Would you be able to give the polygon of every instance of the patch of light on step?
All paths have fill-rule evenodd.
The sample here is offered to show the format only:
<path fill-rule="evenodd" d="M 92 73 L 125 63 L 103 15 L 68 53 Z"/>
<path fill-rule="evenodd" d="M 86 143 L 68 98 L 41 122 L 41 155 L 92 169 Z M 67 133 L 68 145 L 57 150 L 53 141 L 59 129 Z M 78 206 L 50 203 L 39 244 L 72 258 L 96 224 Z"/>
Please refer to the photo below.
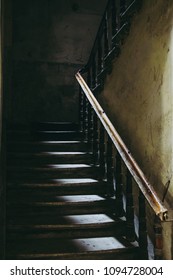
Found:
<path fill-rule="evenodd" d="M 119 241 L 116 238 L 112 237 L 105 237 L 101 238 L 95 238 L 81 239 L 77 239 L 73 240 L 78 249 L 78 251 L 84 251 L 82 250 L 89 251 L 106 250 L 110 250 L 114 248 L 115 249 L 121 248 L 125 248 L 125 246 Z"/>
<path fill-rule="evenodd" d="M 83 178 L 79 179 L 51 179 L 51 182 L 59 183 L 68 184 L 74 184 L 79 183 L 77 184 L 88 183 L 94 183 L 99 181 L 94 179 L 88 178 L 81 179 Z"/>
<path fill-rule="evenodd" d="M 77 142 L 77 144 L 82 142 L 80 141 L 38 141 L 39 143 L 48 144 L 76 144 Z"/>
<path fill-rule="evenodd" d="M 104 223 L 111 222 L 115 221 L 108 216 L 104 214 L 91 214 L 89 215 L 80 215 L 64 216 L 63 219 L 64 219 L 63 222 L 65 221 L 66 223 L 71 224 L 85 224 Z"/>
<path fill-rule="evenodd" d="M 42 152 L 38 154 L 45 155 L 85 155 L 89 153 L 83 152 Z"/>
<path fill-rule="evenodd" d="M 88 202 L 99 201 L 104 200 L 106 199 L 97 195 L 72 195 L 70 196 L 57 196 L 57 200 L 59 201 L 72 202 Z"/>
<path fill-rule="evenodd" d="M 68 168 L 66 169 L 71 168 L 87 168 L 85 167 L 89 168 L 90 166 L 91 165 L 83 164 L 49 164 L 48 166 L 51 168 L 63 168 L 61 169 L 66 168 L 64 169 Z"/>
<path fill-rule="evenodd" d="M 69 131 L 61 130 L 63 131 L 55 130 L 39 130 L 36 132 L 41 133 L 55 133 L 56 134 L 65 133 L 69 134 L 70 133 L 76 133 L 76 131 Z"/>

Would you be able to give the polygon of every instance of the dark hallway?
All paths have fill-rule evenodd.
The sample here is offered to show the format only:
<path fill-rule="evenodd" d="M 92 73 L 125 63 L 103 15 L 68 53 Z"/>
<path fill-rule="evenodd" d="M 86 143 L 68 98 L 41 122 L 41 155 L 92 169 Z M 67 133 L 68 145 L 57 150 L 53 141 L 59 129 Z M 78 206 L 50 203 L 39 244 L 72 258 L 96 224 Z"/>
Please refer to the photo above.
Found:
<path fill-rule="evenodd" d="M 71 121 L 76 122 L 78 118 L 78 92 L 76 92 L 76 85 L 74 76 L 78 69 L 82 68 L 87 60 L 107 1 L 89 1 L 85 0 L 81 1 L 67 0 L 46 0 L 28 1 L 16 0 L 12 2 L 12 12 L 11 24 L 11 45 L 12 67 L 12 90 L 13 94 L 10 93 L 9 120 L 13 122 L 21 122 L 25 123 L 33 121 Z"/>

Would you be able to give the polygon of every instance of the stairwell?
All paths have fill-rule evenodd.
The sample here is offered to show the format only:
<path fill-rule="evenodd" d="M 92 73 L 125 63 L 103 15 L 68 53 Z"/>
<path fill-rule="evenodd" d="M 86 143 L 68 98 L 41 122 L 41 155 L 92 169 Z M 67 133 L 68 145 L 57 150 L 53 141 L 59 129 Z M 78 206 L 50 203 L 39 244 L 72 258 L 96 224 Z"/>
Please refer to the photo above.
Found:
<path fill-rule="evenodd" d="M 116 210 L 116 199 L 114 195 L 111 197 L 107 195 L 109 187 L 108 183 L 103 177 L 99 166 L 93 164 L 93 158 L 90 149 L 78 127 L 78 125 L 70 123 L 37 123 L 27 127 L 19 126 L 11 126 L 7 133 L 7 218 L 6 241 L 6 259 L 139 259 L 139 250 L 137 242 L 129 242 L 126 238 L 126 220 L 124 216 L 118 217 Z"/>
<path fill-rule="evenodd" d="M 155 259 L 163 259 L 162 226 L 164 222 L 173 221 L 169 218 L 170 212 L 158 195 L 154 186 L 150 183 L 97 100 L 98 95 L 103 89 L 107 74 L 111 73 L 113 61 L 120 55 L 121 47 L 128 34 L 133 15 L 140 9 L 142 0 L 124 1 L 116 0 L 109 0 L 101 21 L 88 62 L 75 76 L 79 85 L 79 116 L 78 123 L 66 122 L 33 122 L 29 124 L 9 123 L 4 133 L 6 150 L 6 185 L 4 206 L 6 214 L 4 218 L 5 238 L 5 259 L 24 260 L 32 260 L 85 259 L 91 260 L 108 259 L 121 260 L 126 259 L 130 260 L 145 259 L 149 258 L 148 224 L 154 227 L 152 253 Z M 152 218 L 149 222 L 148 209 L 152 214 Z"/>

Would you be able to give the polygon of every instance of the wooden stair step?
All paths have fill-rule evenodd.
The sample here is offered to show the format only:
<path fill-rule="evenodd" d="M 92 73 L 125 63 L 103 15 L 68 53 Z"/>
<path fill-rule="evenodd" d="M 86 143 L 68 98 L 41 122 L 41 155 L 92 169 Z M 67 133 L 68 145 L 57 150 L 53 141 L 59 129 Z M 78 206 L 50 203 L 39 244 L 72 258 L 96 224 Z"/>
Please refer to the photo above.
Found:
<path fill-rule="evenodd" d="M 80 132 L 74 131 L 32 131 L 22 130 L 18 130 L 12 131 L 14 130 L 10 130 L 8 131 L 7 132 L 7 138 L 19 141 L 29 140 L 38 141 L 38 140 L 43 141 L 56 140 L 54 141 L 71 140 L 78 140 L 82 139 L 82 135 Z"/>
<path fill-rule="evenodd" d="M 39 140 L 43 140 L 41 141 L 48 140 L 78 140 L 82 139 L 83 135 L 82 133 L 74 131 L 36 131 L 34 135 L 34 139 Z"/>
<path fill-rule="evenodd" d="M 138 247 L 129 243 L 128 247 L 124 246 L 123 242 L 113 237 L 101 237 L 99 238 L 73 239 L 69 240 L 64 239 L 64 243 L 61 239 L 39 239 L 34 241 L 33 239 L 22 242 L 21 240 L 12 242 L 9 242 L 8 254 L 8 258 L 12 257 L 12 259 L 106 259 L 128 259 L 137 259 L 138 253 Z"/>
<path fill-rule="evenodd" d="M 112 199 L 105 199 L 100 197 L 94 196 L 81 196 L 63 196 L 61 197 L 57 197 L 57 202 L 54 197 L 48 201 L 42 201 L 41 199 L 37 201 L 27 201 L 25 202 L 19 198 L 17 200 L 7 203 L 7 214 L 8 218 L 11 214 L 11 217 L 16 215 L 23 216 L 35 215 L 37 211 L 37 213 L 42 213 L 44 216 L 48 213 L 52 213 L 58 215 L 66 215 L 91 214 L 108 213 L 115 212 L 115 201 Z"/>
<path fill-rule="evenodd" d="M 44 152 L 59 152 L 72 152 L 77 151 L 75 152 L 80 152 L 84 151 L 85 152 L 88 150 L 86 142 L 78 141 L 20 141 L 22 142 L 16 141 L 12 141 L 11 138 L 8 142 L 7 140 L 7 150 L 10 152 Z"/>
<path fill-rule="evenodd" d="M 48 199 L 45 201 L 43 201 L 43 198 L 38 196 L 37 198 L 33 192 L 33 194 L 31 197 L 33 203 L 34 201 L 39 203 L 40 202 L 46 203 L 57 202 L 63 203 L 66 202 L 74 203 L 78 202 L 80 203 L 102 201 L 107 201 L 108 198 L 106 198 L 96 195 L 78 195 L 74 196 L 72 195 L 60 196 L 56 195 L 52 196 L 44 196 Z M 22 197 L 18 196 L 19 197 L 15 199 L 14 204 L 16 201 L 16 203 L 20 202 L 24 204 L 26 204 L 31 203 L 28 201 L 28 197 L 26 198 L 24 202 Z M 110 203 L 112 200 L 112 198 L 110 198 L 109 201 Z"/>
<path fill-rule="evenodd" d="M 87 152 L 47 152 L 25 153 L 27 152 L 20 153 L 12 152 L 7 154 L 7 158 L 8 166 L 12 166 L 12 164 L 19 165 L 21 164 L 26 166 L 27 165 L 37 165 L 39 164 L 41 166 L 45 164 L 54 163 L 56 164 L 61 163 L 82 163 L 84 164 L 91 163 L 93 158 L 91 153 Z"/>
<path fill-rule="evenodd" d="M 64 131 L 71 130 L 76 130 L 76 132 L 79 128 L 79 125 L 77 123 L 65 122 L 36 122 L 32 124 L 32 128 L 36 130 L 62 130 L 60 131 L 66 130 Z"/>
<path fill-rule="evenodd" d="M 8 239 L 35 239 L 46 238 L 44 239 L 51 238 L 86 238 L 97 237 L 120 236 L 125 236 L 125 221 L 113 221 L 111 222 L 102 223 L 74 224 L 45 224 L 41 225 L 41 224 L 37 225 L 33 224 L 23 225 L 18 224 L 14 225 L 8 225 L 7 228 Z"/>
<path fill-rule="evenodd" d="M 21 217 L 16 216 L 13 218 L 8 220 L 8 225 L 12 226 L 15 225 L 19 224 L 24 227 L 30 225 L 28 224 L 37 225 L 49 225 L 47 224 L 56 225 L 67 225 L 67 226 L 72 224 L 79 225 L 93 224 L 110 223 L 115 221 L 119 221 L 119 219 L 105 214 L 91 214 L 81 215 L 83 214 L 75 215 L 52 215 L 51 213 L 45 216 L 41 214 L 36 213 L 33 220 L 33 217 L 27 217 L 24 219 Z"/>
<path fill-rule="evenodd" d="M 28 124 L 20 123 L 8 123 L 7 126 L 7 130 L 15 131 L 24 130 L 32 131 L 43 130 L 66 130 L 64 131 L 71 130 L 76 130 L 76 132 L 79 128 L 79 126 L 77 123 L 69 122 L 32 122 Z"/>
<path fill-rule="evenodd" d="M 19 195 L 21 196 L 23 194 L 28 196 L 33 194 L 33 191 L 37 196 L 37 194 L 42 195 L 52 194 L 61 195 L 67 195 L 98 194 L 105 194 L 108 188 L 108 186 L 106 182 L 96 180 L 89 178 L 87 179 L 62 179 L 42 180 L 39 182 L 38 180 L 34 182 L 30 183 L 20 183 L 16 182 L 8 183 L 7 194 L 8 197 L 12 196 L 12 198 Z"/>
<path fill-rule="evenodd" d="M 128 248 L 118 249 L 104 250 L 88 252 L 72 253 L 57 253 L 53 254 L 49 253 L 45 254 L 18 254 L 10 254 L 10 252 L 7 256 L 7 259 L 26 260 L 138 260 L 140 259 L 140 255 L 139 248 L 135 247 L 137 248 Z"/>
<path fill-rule="evenodd" d="M 99 176 L 99 171 L 100 171 L 98 167 L 94 167 L 90 165 L 84 164 L 59 164 L 55 165 L 55 164 L 50 165 L 46 167 L 26 167 L 24 166 L 20 167 L 16 166 L 7 168 L 7 179 L 10 180 L 16 179 L 21 180 L 24 178 L 28 177 L 28 181 L 33 180 L 31 179 L 35 177 L 38 178 L 51 178 L 49 179 L 58 178 L 89 178 L 87 177 L 94 178 L 98 178 Z"/>

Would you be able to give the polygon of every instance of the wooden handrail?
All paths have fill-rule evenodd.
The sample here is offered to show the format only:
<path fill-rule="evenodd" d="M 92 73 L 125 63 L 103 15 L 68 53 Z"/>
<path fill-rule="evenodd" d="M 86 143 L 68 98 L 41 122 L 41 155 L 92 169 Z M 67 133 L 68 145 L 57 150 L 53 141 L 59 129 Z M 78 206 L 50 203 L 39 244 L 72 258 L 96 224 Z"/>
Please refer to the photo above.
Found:
<path fill-rule="evenodd" d="M 123 141 L 111 122 L 102 108 L 94 96 L 92 92 L 82 77 L 79 72 L 75 75 L 75 76 L 87 98 L 94 110 L 104 127 L 112 141 L 115 146 L 128 169 L 136 182 L 144 196 L 155 213 L 160 219 L 162 221 L 163 221 L 167 220 L 168 216 L 168 209 L 167 209 L 159 198 L 154 189 L 140 168 Z"/>

